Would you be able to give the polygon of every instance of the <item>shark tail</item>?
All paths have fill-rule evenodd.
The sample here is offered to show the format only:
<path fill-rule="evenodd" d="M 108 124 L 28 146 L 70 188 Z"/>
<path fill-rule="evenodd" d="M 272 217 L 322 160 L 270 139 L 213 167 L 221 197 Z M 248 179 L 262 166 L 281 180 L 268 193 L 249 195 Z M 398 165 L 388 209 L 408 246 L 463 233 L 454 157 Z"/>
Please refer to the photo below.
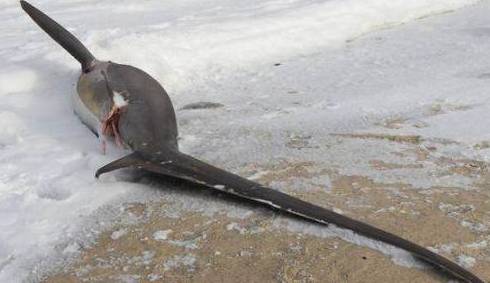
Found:
<path fill-rule="evenodd" d="M 271 189 L 254 182 L 208 164 L 179 152 L 170 151 L 163 154 L 166 158 L 156 160 L 150 156 L 135 152 L 111 163 L 97 170 L 96 176 L 117 169 L 127 167 L 138 168 L 162 175 L 175 177 L 201 184 L 216 190 L 271 207 L 302 218 L 326 225 L 332 224 L 349 229 L 363 236 L 389 244 L 409 252 L 415 257 L 465 282 L 472 283 L 483 283 L 485 282 L 466 269 L 426 248 L 391 233 L 324 208 L 307 202 L 276 190 Z"/>

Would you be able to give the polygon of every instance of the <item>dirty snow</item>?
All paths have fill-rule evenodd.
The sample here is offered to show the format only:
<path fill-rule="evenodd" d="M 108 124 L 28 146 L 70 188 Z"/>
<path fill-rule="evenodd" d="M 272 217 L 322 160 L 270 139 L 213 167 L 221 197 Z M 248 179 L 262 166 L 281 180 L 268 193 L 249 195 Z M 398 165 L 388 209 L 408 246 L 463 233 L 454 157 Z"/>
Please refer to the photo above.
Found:
<path fill-rule="evenodd" d="M 328 229 L 324 229 L 324 227 L 320 225 L 313 225 L 310 223 L 306 223 L 302 221 L 287 219 L 289 220 L 274 220 L 273 226 L 278 229 L 282 227 L 286 228 L 288 231 L 325 238 L 340 237 L 344 240 L 357 245 L 363 246 L 377 250 L 390 257 L 396 264 L 407 267 L 425 268 L 426 266 L 418 260 L 414 258 L 411 254 L 401 249 L 359 236 L 350 230 L 340 228 L 334 225 L 330 225 Z"/>
<path fill-rule="evenodd" d="M 196 257 L 192 254 L 188 254 L 184 256 L 178 255 L 177 255 L 164 262 L 164 270 L 167 271 L 176 268 L 184 267 L 188 269 L 186 270 L 192 271 L 194 270 L 196 261 Z"/>
<path fill-rule="evenodd" d="M 392 155 L 375 140 L 367 141 L 362 148 L 353 142 L 338 143 L 331 133 L 375 132 L 421 135 L 428 147 L 440 139 L 452 139 L 460 143 L 439 145 L 444 156 L 490 160 L 490 150 L 475 151 L 474 146 L 490 139 L 490 131 L 485 123 L 490 117 L 488 94 L 490 62 L 489 18 L 490 4 L 473 0 L 419 0 L 415 1 L 309 0 L 227 1 L 221 0 L 151 1 L 67 1 L 49 0 L 32 3 L 68 27 L 100 58 L 135 65 L 155 76 L 168 89 L 177 110 L 186 104 L 208 101 L 225 105 L 221 108 L 178 111 L 182 150 L 236 172 L 246 164 L 270 164 L 281 158 L 303 158 L 326 163 L 345 174 L 361 174 L 386 183 L 401 182 L 428 189 L 433 185 L 471 188 L 473 179 L 461 176 L 434 176 L 436 160 L 428 161 L 427 170 L 400 169 L 385 175 L 373 170 L 366 160 L 383 157 L 387 162 L 405 163 L 404 157 Z M 64 255 L 76 253 L 83 244 L 111 225 L 110 217 L 116 215 L 121 203 L 157 194 L 161 198 L 179 198 L 178 193 L 170 196 L 152 191 L 146 186 L 128 181 L 123 173 L 110 174 L 98 181 L 92 176 L 98 167 L 125 153 L 112 147 L 105 156 L 101 154 L 99 142 L 73 115 L 70 100 L 80 70 L 77 62 L 45 35 L 21 10 L 16 0 L 0 0 L 0 57 L 2 64 L 0 75 L 0 248 L 0 282 L 15 282 L 39 279 L 48 267 L 63 263 Z M 230 215 L 245 217 L 251 213 L 248 209 L 223 202 L 207 202 L 188 196 L 181 196 L 182 208 L 211 214 L 223 210 Z M 168 269 L 183 265 L 192 269 L 196 258 L 190 255 L 165 262 Z M 393 117 L 403 118 L 391 129 L 381 128 L 380 122 Z M 470 5 L 479 2 L 476 6 L 464 8 L 452 14 L 437 15 Z M 348 235 L 350 240 L 363 244 L 365 239 Z M 287 146 L 289 137 L 294 137 L 292 148 Z M 471 259 L 462 257 L 460 263 L 471 263 Z M 397 145 L 395 150 L 403 150 L 403 145 Z M 412 21 L 430 15 L 427 19 Z"/>
<path fill-rule="evenodd" d="M 469 256 L 463 255 L 459 255 L 457 259 L 458 264 L 466 268 L 470 268 L 474 265 L 476 261 L 475 258 Z"/>
<path fill-rule="evenodd" d="M 116 240 L 123 236 L 127 234 L 127 229 L 123 228 L 118 230 L 117 230 L 111 233 L 111 238 L 112 240 Z"/>
<path fill-rule="evenodd" d="M 169 234 L 172 233 L 172 230 L 168 229 L 170 230 L 160 230 L 153 233 L 153 239 L 161 241 L 166 240 L 167 240 Z"/>

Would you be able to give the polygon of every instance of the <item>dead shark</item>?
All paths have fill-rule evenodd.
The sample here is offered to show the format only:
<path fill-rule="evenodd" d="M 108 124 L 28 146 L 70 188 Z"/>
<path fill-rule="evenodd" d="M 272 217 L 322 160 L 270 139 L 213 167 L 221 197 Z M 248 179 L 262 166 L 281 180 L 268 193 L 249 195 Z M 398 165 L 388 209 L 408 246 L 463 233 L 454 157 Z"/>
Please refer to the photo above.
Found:
<path fill-rule="evenodd" d="M 177 139 L 178 135 L 175 112 L 169 96 L 161 85 L 153 78 L 143 71 L 132 66 L 97 60 L 87 48 L 73 35 L 52 19 L 25 1 L 20 1 L 23 10 L 51 37 L 80 62 L 82 71 L 77 86 L 77 91 L 73 96 L 75 112 L 84 124 L 100 137 L 109 137 L 118 144 L 132 150 L 131 154 L 107 164 L 96 171 L 95 176 L 122 168 L 137 168 L 162 175 L 174 177 L 205 185 L 210 188 L 289 213 L 302 218 L 327 225 L 333 224 L 353 231 L 361 235 L 404 249 L 417 258 L 465 282 L 480 283 L 485 282 L 471 272 L 451 261 L 419 245 L 365 223 L 353 219 L 264 186 L 203 162 L 179 151 Z"/>

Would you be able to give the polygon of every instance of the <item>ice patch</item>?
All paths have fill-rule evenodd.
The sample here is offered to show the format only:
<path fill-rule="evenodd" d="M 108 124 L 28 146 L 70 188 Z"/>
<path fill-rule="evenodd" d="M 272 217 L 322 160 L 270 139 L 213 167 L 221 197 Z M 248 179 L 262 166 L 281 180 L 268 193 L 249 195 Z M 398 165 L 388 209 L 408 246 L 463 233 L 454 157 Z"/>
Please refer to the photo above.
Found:
<path fill-rule="evenodd" d="M 353 244 L 370 248 L 378 251 L 390 257 L 393 262 L 401 266 L 410 267 L 424 268 L 427 266 L 417 260 L 408 252 L 396 247 L 365 237 L 346 229 L 340 228 L 334 225 L 328 225 L 328 227 L 321 225 L 313 225 L 313 224 L 297 220 L 287 219 L 275 219 L 272 226 L 280 230 L 286 228 L 288 231 L 325 238 L 338 237 Z"/>
<path fill-rule="evenodd" d="M 265 176 L 270 172 L 266 170 L 264 171 L 257 171 L 257 172 L 253 174 L 246 178 L 253 181 L 257 181 L 258 180 L 264 176 Z"/>
<path fill-rule="evenodd" d="M 239 232 L 239 234 L 245 234 L 247 231 L 247 229 L 241 227 L 238 223 L 234 222 L 227 224 L 226 229 L 227 231 L 231 231 L 234 230 Z"/>
<path fill-rule="evenodd" d="M 115 231 L 111 234 L 111 238 L 112 240 L 116 240 L 123 236 L 127 234 L 127 229 L 123 228 L 124 229 L 120 229 L 116 231 Z"/>
<path fill-rule="evenodd" d="M 489 228 L 485 225 L 481 223 L 476 223 L 465 220 L 462 220 L 460 223 L 462 226 L 467 228 L 473 231 L 478 232 L 486 232 L 488 229 Z"/>
<path fill-rule="evenodd" d="M 475 258 L 469 256 L 463 255 L 461 255 L 457 257 L 457 263 L 463 267 L 466 268 L 470 268 L 474 266 L 476 262 Z"/>
<path fill-rule="evenodd" d="M 150 251 L 146 250 L 142 252 L 141 256 L 137 256 L 133 257 L 128 260 L 128 264 L 143 265 L 149 265 L 153 260 L 154 255 L 155 257 L 155 253 L 154 251 Z"/>
<path fill-rule="evenodd" d="M 172 269 L 178 268 L 182 266 L 186 267 L 188 271 L 192 271 L 191 272 L 195 270 L 195 264 L 197 260 L 194 254 L 188 254 L 184 256 L 180 255 L 175 256 L 164 262 L 163 266 L 165 271 L 168 271 Z"/>
<path fill-rule="evenodd" d="M 465 246 L 472 249 L 482 249 L 487 247 L 488 246 L 488 242 L 485 240 L 483 240 L 483 241 L 471 243 L 466 245 Z"/>
<path fill-rule="evenodd" d="M 160 230 L 153 233 L 153 239 L 158 241 L 162 241 L 167 240 L 169 234 L 172 233 L 172 230 L 168 229 L 170 230 Z"/>
<path fill-rule="evenodd" d="M 198 248 L 198 244 L 199 238 L 195 238 L 197 239 L 185 240 L 171 240 L 167 242 L 169 243 L 176 246 L 182 247 L 186 249 L 196 249 Z"/>
<path fill-rule="evenodd" d="M 75 242 L 70 244 L 63 250 L 64 255 L 65 254 L 71 254 L 78 253 L 80 251 L 81 247 L 78 243 Z"/>
<path fill-rule="evenodd" d="M 159 280 L 163 277 L 161 275 L 153 273 L 152 273 L 148 275 L 147 278 L 150 282 L 154 282 Z"/>
<path fill-rule="evenodd" d="M 440 245 L 436 248 L 437 247 L 429 247 L 428 249 L 436 253 L 443 253 L 450 254 L 455 248 L 455 244 L 451 244 L 453 243 L 449 244 L 444 244 Z"/>

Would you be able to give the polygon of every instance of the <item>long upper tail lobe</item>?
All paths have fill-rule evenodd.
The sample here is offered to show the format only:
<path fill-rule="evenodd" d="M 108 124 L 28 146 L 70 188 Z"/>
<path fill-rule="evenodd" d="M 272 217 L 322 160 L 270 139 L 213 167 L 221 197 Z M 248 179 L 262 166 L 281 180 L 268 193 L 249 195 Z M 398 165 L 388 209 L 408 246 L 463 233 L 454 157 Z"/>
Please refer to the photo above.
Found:
<path fill-rule="evenodd" d="M 25 1 L 20 1 L 21 7 L 45 32 L 66 50 L 76 59 L 81 63 L 83 71 L 87 71 L 95 61 L 95 58 L 85 46 L 72 34 L 55 21 L 39 10 L 27 2 Z"/>
<path fill-rule="evenodd" d="M 311 220 L 324 224 L 334 224 L 370 238 L 384 242 L 403 249 L 411 253 L 416 257 L 436 267 L 440 268 L 465 282 L 478 283 L 484 282 L 471 272 L 449 260 L 419 245 L 365 223 L 358 221 L 275 190 L 268 188 L 249 180 L 215 167 L 184 154 L 177 152 L 169 152 L 165 154 L 165 160 L 153 161 L 149 158 L 145 158 L 142 154 L 136 152 L 128 156 L 107 165 L 97 171 L 97 176 L 106 172 L 125 167 L 134 167 L 144 169 L 152 172 L 175 177 L 185 179 L 208 186 L 217 190 L 256 202 Z"/>

